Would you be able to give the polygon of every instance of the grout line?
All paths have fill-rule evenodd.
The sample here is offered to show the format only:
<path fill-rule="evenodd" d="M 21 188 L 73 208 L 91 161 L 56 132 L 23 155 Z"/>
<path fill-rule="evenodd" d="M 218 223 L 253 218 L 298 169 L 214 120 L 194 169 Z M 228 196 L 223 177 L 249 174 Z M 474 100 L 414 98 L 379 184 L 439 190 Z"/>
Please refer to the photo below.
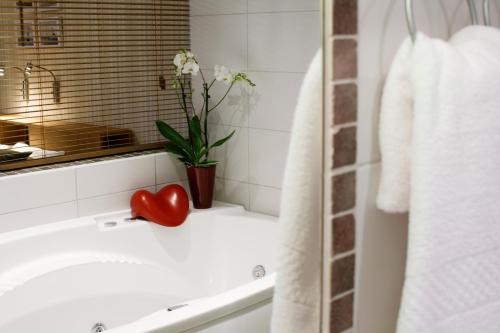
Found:
<path fill-rule="evenodd" d="M 336 40 L 356 40 L 358 39 L 358 35 L 334 35 L 331 39 L 335 41 Z"/>
<path fill-rule="evenodd" d="M 225 13 L 211 14 L 200 14 L 190 15 L 190 17 L 205 17 L 222 16 L 247 15 L 271 14 L 283 14 L 292 13 L 290 14 L 297 13 L 318 13 L 319 15 L 320 11 L 318 10 L 288 10 L 266 11 L 260 11 L 250 12 L 248 8 L 248 1 L 247 4 L 247 8 L 246 13 L 244 12 Z"/>
<path fill-rule="evenodd" d="M 200 18 L 209 17 L 226 16 L 230 16 L 245 15 L 245 12 L 231 12 L 229 13 L 208 14 L 198 14 L 190 15 L 190 18 Z"/>
<path fill-rule="evenodd" d="M 136 191 L 142 189 L 144 189 L 150 187 L 155 187 L 156 190 L 156 184 L 152 184 L 154 185 L 147 185 L 122 191 L 106 193 L 105 194 L 95 195 L 79 199 L 79 200 L 84 201 L 82 200 L 94 199 L 112 195 L 123 194 L 129 192 Z"/>
<path fill-rule="evenodd" d="M 246 0 L 246 69 L 248 73 L 249 71 L 249 13 L 249 0 Z M 248 126 L 247 134 L 247 177 L 250 178 L 250 171 L 251 167 L 250 156 L 250 150 L 251 146 L 250 139 L 251 137 L 249 128 Z M 247 209 L 252 212 L 253 207 L 251 191 L 249 183 L 246 187 L 248 198 L 248 205 Z M 248 120 L 248 125 L 250 124 L 250 95 L 246 93 L 247 111 L 246 109 Z"/>
<path fill-rule="evenodd" d="M 154 174 L 155 182 L 154 180 L 155 186 L 155 193 L 156 191 L 156 187 L 158 186 L 157 171 L 157 159 L 155 155 L 154 157 Z"/>
<path fill-rule="evenodd" d="M 307 73 L 304 71 L 288 71 L 280 70 L 282 71 L 276 70 L 261 70 L 251 69 L 247 67 L 248 68 L 240 68 L 239 70 L 245 71 L 245 70 L 249 73 L 260 73 L 279 74 L 299 74 L 304 75 Z M 213 71 L 213 68 L 204 67 L 200 68 L 204 71 Z"/>
<path fill-rule="evenodd" d="M 333 302 L 337 300 L 342 298 L 351 294 L 354 296 L 355 289 L 351 289 L 351 290 L 338 294 L 331 298 L 330 297 L 331 302 Z"/>
<path fill-rule="evenodd" d="M 77 211 L 77 216 L 80 217 L 80 211 L 79 202 L 78 189 L 77 172 L 77 168 L 75 168 L 74 171 L 74 175 L 75 191 L 75 195 Z"/>
<path fill-rule="evenodd" d="M 3 213 L 0 214 L 0 217 L 5 216 L 11 214 L 25 212 L 32 210 L 44 208 L 66 204 L 78 201 L 76 200 L 71 200 L 69 201 L 59 202 L 51 204 L 46 205 L 38 206 L 27 208 L 16 210 L 11 211 Z"/>
<path fill-rule="evenodd" d="M 358 168 L 356 164 L 351 164 L 353 165 L 344 166 L 330 170 L 330 175 L 333 176 L 341 175 L 347 173 L 354 172 L 352 171 L 356 172 Z"/>
<path fill-rule="evenodd" d="M 263 128 L 251 126 L 246 126 L 230 124 L 218 123 L 213 122 L 209 122 L 209 125 L 217 126 L 234 128 L 241 129 L 246 129 L 259 130 L 272 132 L 276 132 L 288 134 L 291 134 L 291 130 L 281 130 L 275 129 Z"/>
<path fill-rule="evenodd" d="M 307 73 L 304 71 L 285 71 L 267 70 L 260 70 L 250 69 L 249 67 L 248 72 L 262 73 L 266 73 L 287 74 L 300 74 L 304 75 Z"/>
<path fill-rule="evenodd" d="M 358 163 L 334 169 L 330 169 L 328 173 L 329 176 L 335 176 L 341 174 L 347 173 L 351 171 L 356 171 L 361 168 L 365 167 L 370 166 L 374 167 L 382 163 L 381 162 L 380 160 L 375 160 L 373 161 L 367 161 L 360 163 Z"/>
<path fill-rule="evenodd" d="M 356 127 L 358 127 L 358 122 L 354 121 L 355 122 L 350 122 L 332 126 L 333 134 L 336 134 L 342 129 Z"/>
<path fill-rule="evenodd" d="M 275 11 L 262 11 L 248 12 L 249 15 L 268 14 L 283 14 L 292 13 L 290 14 L 297 13 L 316 13 L 320 14 L 320 10 L 279 10 Z"/>
<path fill-rule="evenodd" d="M 367 161 L 360 163 L 356 164 L 358 168 L 360 168 L 368 166 L 375 166 L 379 164 L 381 164 L 381 160 L 379 159 L 371 161 Z"/>
<path fill-rule="evenodd" d="M 246 47 L 245 58 L 246 56 L 245 63 L 246 66 L 245 71 L 248 72 L 249 70 L 249 13 L 248 15 L 249 7 L 248 0 L 246 2 L 246 11 L 245 15 L 246 25 Z"/>
<path fill-rule="evenodd" d="M 267 131 L 272 132 L 276 132 L 288 134 L 291 134 L 291 130 L 281 130 L 271 129 L 255 127 L 247 127 L 248 129 L 257 130 Z"/>
<path fill-rule="evenodd" d="M 352 255 L 355 255 L 356 257 L 356 248 L 353 248 L 355 249 L 349 251 L 338 254 L 335 255 L 330 258 L 330 263 L 333 263 L 334 261 L 348 257 Z"/>
<path fill-rule="evenodd" d="M 334 86 L 340 85 L 355 84 L 357 85 L 358 83 L 358 79 L 356 78 L 352 78 L 350 79 L 341 79 L 333 80 L 332 82 Z"/>
<path fill-rule="evenodd" d="M 334 219 L 339 218 L 351 215 L 352 214 L 354 215 L 356 211 L 356 209 L 355 208 L 344 211 L 340 212 L 341 213 L 334 214 L 331 216 L 333 220 Z"/>
<path fill-rule="evenodd" d="M 272 73 L 279 74 L 300 74 L 305 75 L 307 71 L 300 71 L 272 70 L 252 69 L 248 68 L 248 62 L 246 68 L 233 68 L 233 70 L 238 70 L 250 72 L 261 73 L 267 73 L 274 74 Z M 213 71 L 213 68 L 209 67 L 202 67 L 200 68 L 204 71 Z M 247 40 L 247 50 L 248 48 L 248 38 Z"/>
<path fill-rule="evenodd" d="M 220 177 L 216 177 L 216 179 L 223 181 L 227 181 L 234 182 L 241 184 L 248 185 L 258 186 L 270 189 L 279 190 L 281 191 L 283 189 L 280 187 L 278 187 L 260 184 L 256 183 L 237 180 L 229 178 Z"/>

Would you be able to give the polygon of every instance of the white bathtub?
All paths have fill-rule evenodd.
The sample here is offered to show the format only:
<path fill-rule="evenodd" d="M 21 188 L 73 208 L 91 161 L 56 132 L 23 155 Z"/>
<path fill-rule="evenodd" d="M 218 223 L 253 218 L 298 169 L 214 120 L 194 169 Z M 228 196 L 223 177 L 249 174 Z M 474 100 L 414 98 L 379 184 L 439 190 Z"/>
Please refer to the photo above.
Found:
<path fill-rule="evenodd" d="M 274 260 L 277 222 L 275 218 L 249 213 L 236 206 L 221 205 L 210 210 L 192 212 L 185 224 L 177 228 L 166 228 L 142 221 L 126 221 L 130 213 L 124 212 L 77 219 L 8 233 L 0 235 L 0 332 L 19 333 L 45 332 L 88 333 L 98 323 L 104 324 L 110 333 L 171 332 L 236 332 L 240 333 L 253 332 L 264 333 L 269 331 L 270 307 L 274 282 Z M 264 266 L 266 274 L 263 278 L 255 279 L 253 270 L 258 265 Z"/>

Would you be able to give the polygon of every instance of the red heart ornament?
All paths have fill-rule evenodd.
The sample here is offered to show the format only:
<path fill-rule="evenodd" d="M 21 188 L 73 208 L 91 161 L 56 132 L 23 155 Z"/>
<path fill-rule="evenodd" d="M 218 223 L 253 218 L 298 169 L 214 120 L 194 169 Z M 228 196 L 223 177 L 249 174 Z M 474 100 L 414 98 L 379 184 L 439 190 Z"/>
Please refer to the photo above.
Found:
<path fill-rule="evenodd" d="M 163 187 L 158 193 L 153 194 L 145 190 L 140 190 L 134 193 L 131 199 L 130 204 L 132 212 L 132 218 L 136 218 L 141 217 L 149 221 L 168 227 L 175 227 L 181 225 L 185 220 L 189 211 L 189 201 L 187 193 L 182 186 L 174 184 Z"/>

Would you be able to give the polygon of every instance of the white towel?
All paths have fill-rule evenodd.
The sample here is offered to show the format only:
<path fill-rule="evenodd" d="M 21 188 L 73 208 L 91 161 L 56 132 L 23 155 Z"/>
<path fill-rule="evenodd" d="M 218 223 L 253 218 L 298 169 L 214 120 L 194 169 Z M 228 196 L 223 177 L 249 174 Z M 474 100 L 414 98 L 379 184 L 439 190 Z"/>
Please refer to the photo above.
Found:
<path fill-rule="evenodd" d="M 410 80 L 402 85 L 410 88 L 414 107 L 408 107 L 408 97 L 402 98 L 401 112 L 411 112 L 411 117 L 395 117 L 390 115 L 397 111 L 395 105 L 384 103 L 382 129 L 383 181 L 388 181 L 379 194 L 379 207 L 392 211 L 404 209 L 406 198 L 398 198 L 396 186 L 409 186 L 409 202 L 410 218 L 407 268 L 397 333 L 500 333 L 500 74 L 500 31 L 493 28 L 474 26 L 460 31 L 448 42 L 429 38 L 420 34 L 409 55 L 410 75 L 402 75 Z M 394 152 L 387 131 L 396 130 L 401 126 L 411 128 L 411 138 L 397 152 L 411 157 L 398 165 L 409 170 L 395 170 L 402 175 L 409 174 L 409 181 L 399 179 L 390 185 L 391 167 L 385 158 Z M 386 97 L 398 93 L 396 85 L 391 85 L 392 92 L 386 91 Z"/>
<path fill-rule="evenodd" d="M 63 151 L 56 151 L 46 150 L 39 148 L 30 146 L 23 142 L 19 142 L 12 146 L 11 145 L 11 149 L 17 152 L 32 152 L 32 153 L 29 157 L 29 159 L 37 159 L 49 157 L 63 156 L 66 153 Z"/>
<path fill-rule="evenodd" d="M 278 260 L 277 277 L 273 301 L 272 333 L 319 333 L 320 307 L 321 238 L 320 234 L 321 222 L 321 189 L 322 105 L 322 62 L 321 51 L 318 51 L 304 79 L 296 109 L 282 192 L 280 222 L 280 242 L 278 252 Z"/>
<path fill-rule="evenodd" d="M 409 205 L 410 183 L 410 161 L 409 150 L 412 138 L 413 94 L 410 75 L 413 45 L 412 40 L 408 37 L 399 50 L 396 55 L 386 80 L 382 102 L 379 129 L 379 137 L 382 159 L 382 174 L 377 201 L 378 207 L 388 212 L 397 213 L 407 212 Z"/>

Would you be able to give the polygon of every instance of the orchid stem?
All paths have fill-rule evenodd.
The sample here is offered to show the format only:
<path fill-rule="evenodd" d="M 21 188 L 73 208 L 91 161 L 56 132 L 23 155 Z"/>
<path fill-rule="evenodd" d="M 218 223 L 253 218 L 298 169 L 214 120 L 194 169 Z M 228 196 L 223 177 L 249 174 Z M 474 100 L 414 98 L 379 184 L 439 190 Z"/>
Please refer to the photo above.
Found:
<path fill-rule="evenodd" d="M 218 107 L 223 101 L 227 96 L 233 87 L 234 85 L 234 81 L 227 90 L 224 96 L 219 100 L 217 104 L 216 104 L 211 108 L 208 110 L 207 114 Z"/>

